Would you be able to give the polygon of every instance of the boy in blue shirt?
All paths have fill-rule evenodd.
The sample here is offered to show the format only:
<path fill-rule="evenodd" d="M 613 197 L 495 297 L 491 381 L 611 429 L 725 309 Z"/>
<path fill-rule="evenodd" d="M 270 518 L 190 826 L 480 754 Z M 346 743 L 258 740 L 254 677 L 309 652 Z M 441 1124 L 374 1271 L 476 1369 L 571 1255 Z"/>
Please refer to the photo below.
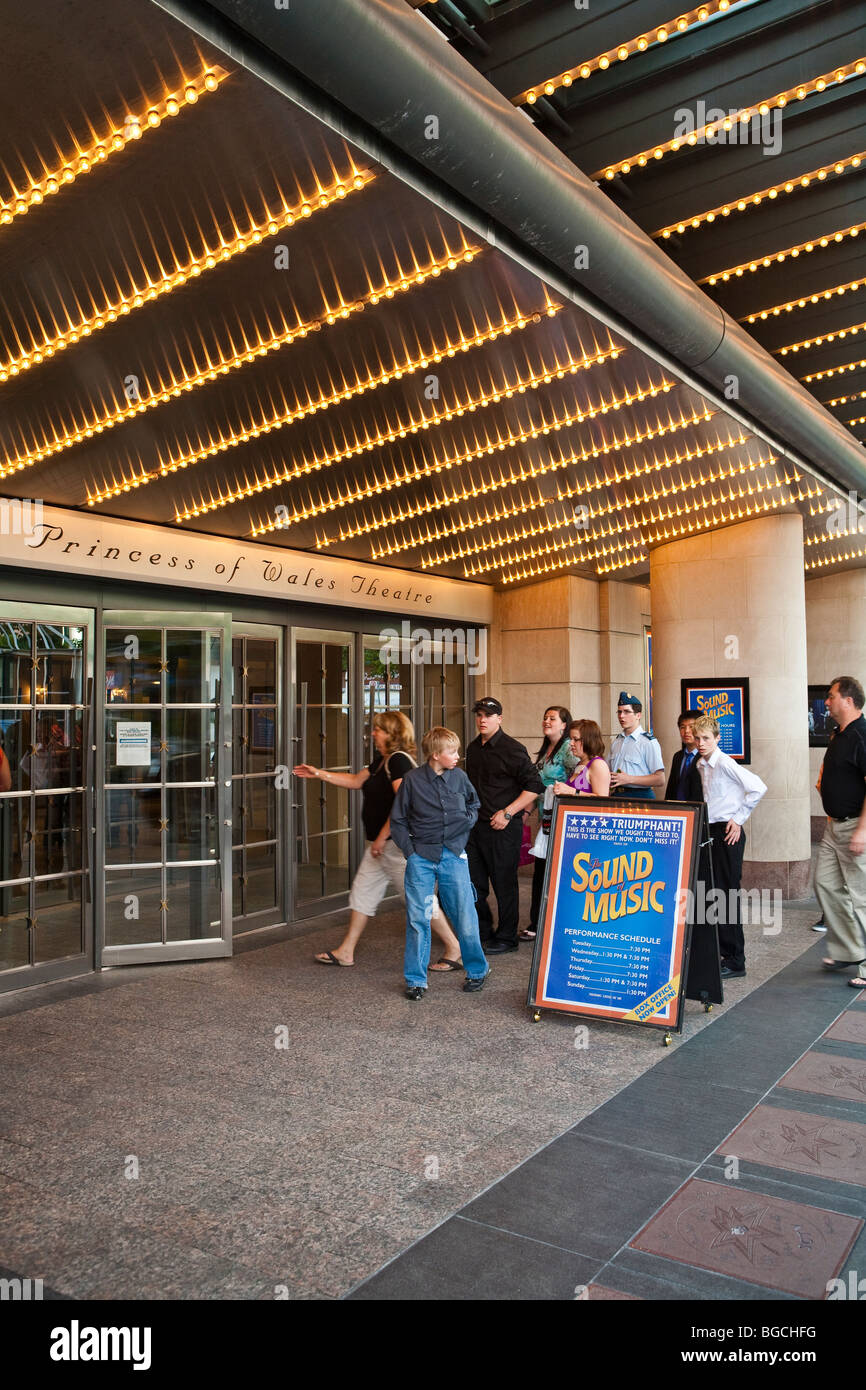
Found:
<path fill-rule="evenodd" d="M 407 909 L 407 930 L 404 966 L 407 999 L 421 1000 L 426 990 L 431 938 L 430 917 L 436 891 L 458 939 L 467 976 L 463 992 L 476 992 L 482 988 L 489 970 L 480 940 L 477 914 L 465 846 L 480 809 L 479 798 L 465 773 L 457 767 L 461 742 L 456 734 L 443 727 L 434 727 L 421 740 L 426 763 L 406 773 L 393 804 L 390 822 L 391 837 L 407 859 L 404 891 Z"/>

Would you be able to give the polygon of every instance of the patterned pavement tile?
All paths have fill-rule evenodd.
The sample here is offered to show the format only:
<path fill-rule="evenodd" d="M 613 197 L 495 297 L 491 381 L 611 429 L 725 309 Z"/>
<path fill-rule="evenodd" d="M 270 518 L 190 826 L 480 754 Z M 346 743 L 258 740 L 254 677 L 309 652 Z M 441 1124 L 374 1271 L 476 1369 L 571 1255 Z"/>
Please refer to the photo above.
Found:
<path fill-rule="evenodd" d="M 866 1103 L 866 1061 L 815 1051 L 808 1051 L 777 1084 L 785 1088 L 827 1096 L 836 1099 Z"/>
<path fill-rule="evenodd" d="M 714 1184 L 695 1179 L 689 1181 L 630 1243 L 631 1248 L 809 1299 L 825 1299 L 827 1284 L 838 1272 L 864 1223 L 858 1219 L 750 1191 L 734 1184 Z"/>
<path fill-rule="evenodd" d="M 838 1041 L 847 1041 L 866 1045 L 866 1011 L 848 1009 L 839 1019 L 837 1019 L 825 1033 L 824 1037 Z"/>
<path fill-rule="evenodd" d="M 827 1179 L 866 1186 L 866 1125 L 844 1120 L 826 1118 L 810 1113 L 758 1105 L 717 1151 L 725 1155 L 796 1172 L 817 1175 Z"/>

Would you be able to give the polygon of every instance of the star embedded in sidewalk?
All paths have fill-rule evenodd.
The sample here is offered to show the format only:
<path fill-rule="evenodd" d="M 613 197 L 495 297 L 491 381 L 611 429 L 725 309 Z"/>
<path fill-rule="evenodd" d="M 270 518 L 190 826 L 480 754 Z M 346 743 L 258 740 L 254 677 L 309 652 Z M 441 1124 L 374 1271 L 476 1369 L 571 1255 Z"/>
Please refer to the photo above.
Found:
<path fill-rule="evenodd" d="M 834 1089 L 842 1087 L 846 1085 L 866 1095 L 866 1074 L 855 1072 L 846 1066 L 835 1066 L 831 1064 L 829 1070 L 829 1078 L 834 1078 Z"/>
<path fill-rule="evenodd" d="M 782 1122 L 780 1126 L 781 1133 L 788 1145 L 785 1151 L 785 1157 L 800 1152 L 813 1161 L 820 1164 L 822 1152 L 826 1151 L 833 1157 L 839 1157 L 839 1143 L 822 1138 L 822 1132 L 830 1122 L 826 1121 L 813 1128 L 806 1128 L 799 1124 L 789 1125 Z"/>
<path fill-rule="evenodd" d="M 754 1259 L 754 1248 L 756 1244 L 764 1245 L 772 1254 L 780 1253 L 765 1237 L 771 1236 L 778 1239 L 778 1233 L 763 1227 L 761 1223 L 770 1207 L 764 1206 L 744 1213 L 734 1206 L 728 1211 L 716 1206 L 712 1224 L 719 1233 L 711 1242 L 710 1249 L 732 1244 L 751 1263 Z"/>

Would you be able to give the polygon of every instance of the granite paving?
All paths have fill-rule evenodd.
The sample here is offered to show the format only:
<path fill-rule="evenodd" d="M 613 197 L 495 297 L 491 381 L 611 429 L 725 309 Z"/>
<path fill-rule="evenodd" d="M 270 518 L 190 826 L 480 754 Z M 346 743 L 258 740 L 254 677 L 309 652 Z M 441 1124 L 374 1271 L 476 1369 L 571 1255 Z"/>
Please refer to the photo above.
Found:
<path fill-rule="evenodd" d="M 147 1299 L 333 1299 L 345 1296 L 426 1235 L 441 1247 L 441 1288 L 453 1287 L 456 1259 L 466 1288 L 479 1279 L 477 1297 L 575 1297 L 575 1289 L 589 1284 L 613 1238 L 626 1239 L 686 1176 L 693 1159 L 668 1153 L 657 1137 L 647 1144 L 646 1179 L 619 1213 L 604 1195 L 606 1157 L 615 1156 L 624 1132 L 616 1116 L 592 1138 L 580 1140 L 569 1131 L 639 1077 L 657 1068 L 661 1096 L 669 1063 L 737 1011 L 735 1006 L 805 952 L 813 950 L 815 987 L 844 1000 L 844 981 L 821 976 L 812 905 L 786 906 L 781 931 L 751 930 L 748 976 L 726 988 L 727 1002 L 706 1015 L 698 1003 L 687 1002 L 683 1035 L 666 1052 L 657 1032 L 592 1022 L 586 1047 L 570 1018 L 550 1014 L 534 1025 L 525 1006 L 531 950 L 493 959 L 490 983 L 478 996 L 462 994 L 462 974 L 433 975 L 424 1001 L 410 1004 L 402 995 L 402 912 L 386 911 L 366 930 L 354 970 L 324 968 L 312 956 L 340 941 L 346 913 L 238 942 L 233 959 L 118 970 L 0 999 L 0 1036 L 6 1081 L 0 1135 L 0 1267 L 44 1281 L 58 1296 Z M 570 1191 L 572 1161 L 600 1188 L 598 1222 L 567 1236 L 551 1228 L 548 1241 L 499 1233 L 461 1213 L 496 1184 L 544 1149 L 553 1191 Z M 495 1275 L 497 1255 L 515 1244 L 534 1251 L 524 1276 L 504 1292 Z M 732 1075 L 722 1085 L 744 1096 L 737 1120 L 749 1109 L 750 1081 Z M 544 1220 L 544 1192 L 529 1193 L 539 1221 Z M 405 1296 L 435 1297 L 436 1280 Z M 526 917 L 530 881 L 520 885 Z M 598 1280 L 615 1292 L 622 1279 Z"/>

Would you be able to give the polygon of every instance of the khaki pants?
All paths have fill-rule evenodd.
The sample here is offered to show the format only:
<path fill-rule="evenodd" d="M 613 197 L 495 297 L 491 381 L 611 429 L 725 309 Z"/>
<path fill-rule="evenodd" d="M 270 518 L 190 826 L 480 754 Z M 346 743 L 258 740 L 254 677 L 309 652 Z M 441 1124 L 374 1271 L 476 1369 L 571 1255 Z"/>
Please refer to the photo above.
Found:
<path fill-rule="evenodd" d="M 850 840 L 858 823 L 857 816 L 842 822 L 829 820 L 819 847 L 815 873 L 815 890 L 827 930 L 828 955 L 834 959 L 855 964 L 866 958 L 866 853 L 854 857 L 849 848 Z"/>

